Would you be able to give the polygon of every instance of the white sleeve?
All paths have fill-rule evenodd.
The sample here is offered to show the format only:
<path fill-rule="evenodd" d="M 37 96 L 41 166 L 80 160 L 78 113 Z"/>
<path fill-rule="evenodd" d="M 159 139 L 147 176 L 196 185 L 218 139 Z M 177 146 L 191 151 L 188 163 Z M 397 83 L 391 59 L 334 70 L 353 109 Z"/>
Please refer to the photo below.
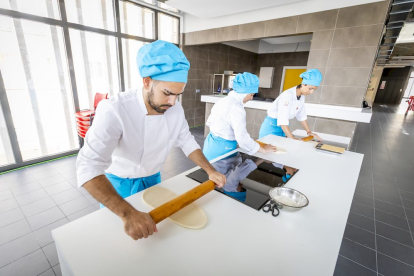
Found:
<path fill-rule="evenodd" d="M 247 154 L 251 155 L 255 153 L 260 149 L 260 145 L 252 139 L 247 131 L 246 126 L 246 114 L 244 109 L 234 108 L 230 113 L 230 120 L 232 128 L 233 128 L 236 140 L 241 148 L 245 150 Z"/>
<path fill-rule="evenodd" d="M 116 113 L 116 111 L 109 100 L 103 100 L 98 106 L 93 123 L 86 135 L 83 148 L 79 151 L 76 163 L 77 177 L 77 181 L 79 188 L 87 182 L 96 177 L 104 174 L 105 170 L 111 165 L 112 161 L 111 156 L 117 145 L 119 140 L 122 135 L 122 124 L 120 119 Z"/>
<path fill-rule="evenodd" d="M 184 116 L 182 116 L 182 119 L 181 130 L 174 145 L 176 147 L 180 147 L 183 151 L 186 156 L 187 156 L 197 149 L 200 149 L 200 147 L 191 133 L 187 122 Z"/>
<path fill-rule="evenodd" d="M 290 110 L 291 104 L 292 106 L 291 100 L 288 99 L 288 97 L 284 97 L 281 95 L 282 98 L 279 100 L 278 105 L 277 125 L 280 126 L 285 125 L 289 125 L 289 120 Z"/>
<path fill-rule="evenodd" d="M 307 115 L 305 105 L 304 103 L 301 109 L 296 116 L 297 120 L 299 121 L 303 121 L 307 120 Z"/>

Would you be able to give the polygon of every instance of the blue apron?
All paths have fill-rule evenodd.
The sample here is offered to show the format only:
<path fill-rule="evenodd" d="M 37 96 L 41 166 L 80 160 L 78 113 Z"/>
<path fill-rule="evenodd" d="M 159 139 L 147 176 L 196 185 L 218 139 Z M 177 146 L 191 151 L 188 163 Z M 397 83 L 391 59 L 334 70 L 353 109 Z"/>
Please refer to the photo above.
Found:
<path fill-rule="evenodd" d="M 220 156 L 236 149 L 237 147 L 237 141 L 235 140 L 227 140 L 209 133 L 205 140 L 203 148 L 203 152 L 205 156 L 209 161 Z"/>
<path fill-rule="evenodd" d="M 286 136 L 281 127 L 277 125 L 277 119 L 272 118 L 268 116 L 266 116 L 261 126 L 259 133 L 259 138 L 265 137 L 266 136 L 270 134 L 283 137 L 287 137 Z"/>
<path fill-rule="evenodd" d="M 161 176 L 159 172 L 150 176 L 139 178 L 122 178 L 112 174 L 106 173 L 106 176 L 109 180 L 119 195 L 123 198 L 125 198 L 137 193 L 148 188 L 160 183 L 161 181 Z M 100 208 L 104 208 L 104 205 L 100 204 Z"/>

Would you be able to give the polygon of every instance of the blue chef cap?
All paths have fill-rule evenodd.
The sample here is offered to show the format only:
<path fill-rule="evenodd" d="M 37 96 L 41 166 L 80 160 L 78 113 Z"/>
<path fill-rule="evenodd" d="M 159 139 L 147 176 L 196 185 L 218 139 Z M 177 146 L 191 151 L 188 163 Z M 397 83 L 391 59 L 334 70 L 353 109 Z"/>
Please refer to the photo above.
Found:
<path fill-rule="evenodd" d="M 315 86 L 319 86 L 322 80 L 322 76 L 321 72 L 317 69 L 311 69 L 301 74 L 300 76 L 303 80 L 302 79 L 302 84 L 305 84 Z"/>
<path fill-rule="evenodd" d="M 241 74 L 237 74 L 235 78 L 233 80 L 233 87 L 232 87 L 234 91 L 241 94 L 245 94 L 258 93 L 259 82 L 259 78 L 255 75 L 247 72 L 245 72 Z"/>
<path fill-rule="evenodd" d="M 160 40 L 147 44 L 139 49 L 136 60 L 139 72 L 142 78 L 146 77 L 150 77 L 155 80 L 173 82 L 178 82 L 187 83 L 188 71 L 190 67 L 190 64 L 182 51 L 176 45 L 165 41 Z"/>

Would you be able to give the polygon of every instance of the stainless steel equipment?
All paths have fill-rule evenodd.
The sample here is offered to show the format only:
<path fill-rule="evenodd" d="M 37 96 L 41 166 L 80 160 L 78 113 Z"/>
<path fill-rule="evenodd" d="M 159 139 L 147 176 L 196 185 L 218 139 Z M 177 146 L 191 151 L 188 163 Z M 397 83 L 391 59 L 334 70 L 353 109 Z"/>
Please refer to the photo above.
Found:
<path fill-rule="evenodd" d="M 271 198 L 268 204 L 263 207 L 263 211 L 267 213 L 271 211 L 273 216 L 279 216 L 279 209 L 284 208 L 288 210 L 295 211 L 299 210 L 305 207 L 309 204 L 309 200 L 305 195 L 298 191 L 290 188 L 284 187 L 275 187 L 268 192 Z"/>

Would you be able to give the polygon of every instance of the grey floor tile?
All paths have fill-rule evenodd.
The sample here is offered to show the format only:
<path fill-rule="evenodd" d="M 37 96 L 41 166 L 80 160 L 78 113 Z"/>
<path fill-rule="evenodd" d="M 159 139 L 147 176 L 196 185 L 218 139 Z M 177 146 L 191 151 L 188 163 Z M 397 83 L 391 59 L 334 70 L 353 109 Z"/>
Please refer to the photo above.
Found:
<path fill-rule="evenodd" d="M 375 206 L 373 204 L 373 200 L 372 198 L 357 194 L 354 194 L 353 203 L 357 203 L 361 204 L 371 207 Z"/>
<path fill-rule="evenodd" d="M 398 189 L 398 188 L 386 186 L 380 185 L 374 185 L 374 190 L 375 192 L 379 192 L 390 195 L 397 197 L 401 197 L 400 196 Z"/>
<path fill-rule="evenodd" d="M 62 276 L 62 274 L 61 270 L 60 265 L 57 265 L 53 267 L 53 271 L 54 271 L 56 276 Z"/>
<path fill-rule="evenodd" d="M 73 221 L 89 214 L 98 210 L 99 210 L 99 205 L 95 204 L 95 205 L 90 206 L 85 209 L 82 210 L 73 214 L 68 216 L 68 219 L 71 221 Z"/>
<path fill-rule="evenodd" d="M 358 214 L 350 212 L 348 219 L 348 223 L 353 225 L 364 229 L 371 232 L 375 233 L 375 229 L 374 220 Z"/>
<path fill-rule="evenodd" d="M 411 192 L 409 193 L 414 193 L 414 185 L 411 183 L 405 183 L 397 182 L 397 184 L 398 188 L 402 191 Z"/>
<path fill-rule="evenodd" d="M 14 198 L 12 198 L 2 201 L 0 201 L 0 213 L 3 213 L 11 210 L 17 208 L 19 208 L 19 204 L 17 202 Z"/>
<path fill-rule="evenodd" d="M 35 231 L 48 225 L 59 220 L 63 219 L 65 216 L 62 212 L 57 206 L 53 208 L 28 218 L 27 219 L 33 231 Z"/>
<path fill-rule="evenodd" d="M 400 197 L 390 195 L 390 194 L 375 190 L 375 187 L 374 190 L 374 198 L 385 202 L 400 206 L 402 206 L 402 202 Z"/>
<path fill-rule="evenodd" d="M 371 189 L 359 186 L 357 186 L 355 190 L 355 193 L 372 198 L 373 198 L 373 190 Z"/>
<path fill-rule="evenodd" d="M 43 179 L 39 180 L 39 183 L 44 187 L 50 186 L 64 181 L 67 180 L 61 175 L 59 174 L 57 175 Z"/>
<path fill-rule="evenodd" d="M 74 178 L 66 180 L 75 188 L 78 188 L 77 179 L 78 178 Z"/>
<path fill-rule="evenodd" d="M 36 179 L 31 175 L 22 175 L 22 176 L 11 178 L 13 179 L 8 179 L 7 182 L 8 186 L 11 188 L 17 187 L 29 183 L 36 181 Z"/>
<path fill-rule="evenodd" d="M 45 163 L 41 164 L 28 167 L 27 170 L 33 174 L 34 174 L 45 171 L 52 170 L 53 168 L 48 163 Z"/>
<path fill-rule="evenodd" d="M 26 169 L 20 169 L 15 171 L 9 172 L 3 175 L 3 176 L 7 181 L 14 180 L 20 178 L 24 176 L 29 176 L 34 174 Z"/>
<path fill-rule="evenodd" d="M 378 272 L 385 276 L 391 276 L 395 275 L 402 276 L 410 276 L 414 275 L 414 267 L 410 266 L 406 264 L 391 258 L 380 253 L 378 253 Z"/>
<path fill-rule="evenodd" d="M 44 274 L 45 272 L 50 270 L 50 266 L 43 252 L 39 249 L 25 256 L 10 264 L 5 266 L 0 269 L 0 275 L 5 276 L 35 276 L 39 275 L 48 276 L 54 275 L 54 273 L 50 274 Z"/>
<path fill-rule="evenodd" d="M 404 206 L 404 208 L 407 209 L 407 208 L 413 210 L 414 210 L 414 201 L 405 199 L 404 198 L 402 199 Z"/>
<path fill-rule="evenodd" d="M 11 190 L 9 189 L 1 191 L 0 192 L 0 202 L 5 200 L 13 198 L 14 196 Z"/>
<path fill-rule="evenodd" d="M 20 196 L 15 197 L 19 205 L 22 206 L 26 205 L 31 203 L 45 198 L 49 196 L 48 195 L 45 191 L 44 189 L 40 189 Z"/>
<path fill-rule="evenodd" d="M 0 267 L 2 267 L 13 262 L 26 255 L 35 251 L 40 248 L 40 247 L 32 233 L 29 234 L 14 240 L 1 246 L 0 247 Z"/>
<path fill-rule="evenodd" d="M 50 269 L 49 269 L 43 273 L 38 276 L 55 276 L 55 274 L 52 268 Z"/>
<path fill-rule="evenodd" d="M 380 236 L 377 236 L 377 248 L 378 252 L 393 258 L 401 261 L 412 266 L 414 266 L 414 248 L 409 247 L 388 239 L 384 238 Z"/>
<path fill-rule="evenodd" d="M 27 221 L 25 220 L 20 220 L 20 221 L 10 224 L 1 228 L 0 229 L 0 245 L 2 245 L 28 234 L 32 232 L 30 227 Z"/>
<path fill-rule="evenodd" d="M 376 271 L 376 256 L 375 251 L 369 248 L 356 243 L 345 238 L 343 238 L 340 250 L 340 255 L 341 255 L 372 270 Z"/>
<path fill-rule="evenodd" d="M 83 196 L 81 192 L 77 189 L 76 188 L 73 188 L 69 189 L 60 193 L 55 194 L 51 196 L 55 203 L 59 205 L 77 198 Z"/>
<path fill-rule="evenodd" d="M 20 208 L 17 208 L 10 211 L 5 212 L 0 214 L 0 228 L 21 220 L 25 219 L 25 217 L 23 213 Z"/>
<path fill-rule="evenodd" d="M 48 186 L 44 188 L 47 193 L 51 196 L 62 192 L 73 188 L 73 187 L 69 182 L 65 181 L 52 185 Z"/>
<path fill-rule="evenodd" d="M 411 232 L 414 233 L 414 220 L 408 220 L 409 227 Z"/>
<path fill-rule="evenodd" d="M 88 194 L 88 195 L 83 196 L 88 199 L 91 204 L 99 204 L 99 203 L 92 195 Z"/>
<path fill-rule="evenodd" d="M 395 216 L 391 214 L 383 212 L 379 210 L 376 210 L 375 215 L 375 220 L 388 224 L 407 231 L 409 230 L 408 227 L 407 219 L 401 217 Z"/>
<path fill-rule="evenodd" d="M 60 205 L 59 206 L 59 207 L 63 212 L 66 216 L 68 216 L 80 211 L 92 205 L 92 203 L 84 197 L 79 197 L 81 198 L 78 198 Z"/>
<path fill-rule="evenodd" d="M 375 234 L 366 230 L 363 229 L 350 224 L 347 224 L 345 229 L 344 236 L 346 238 L 353 241 L 368 247 L 374 250 L 375 250 Z"/>
<path fill-rule="evenodd" d="M 84 187 L 80 187 L 79 189 L 78 187 L 78 191 L 82 193 L 84 195 L 90 194 L 89 193 Z"/>
<path fill-rule="evenodd" d="M 51 165 L 54 169 L 55 168 L 67 165 L 71 165 L 76 163 L 76 158 L 63 158 L 65 159 L 61 159 L 50 162 L 50 167 Z"/>
<path fill-rule="evenodd" d="M 29 183 L 19 186 L 12 188 L 11 191 L 12 191 L 14 196 L 16 197 L 27 193 L 41 189 L 43 187 L 36 181 Z"/>
<path fill-rule="evenodd" d="M 0 183 L 0 191 L 10 190 L 9 189 L 11 188 L 6 184 L 8 183 Z"/>
<path fill-rule="evenodd" d="M 377 276 L 377 273 L 344 257 L 340 255 L 339 254 L 338 258 L 334 273 L 334 276 Z"/>
<path fill-rule="evenodd" d="M 40 180 L 52 177 L 53 176 L 61 174 L 55 169 L 51 168 L 48 170 L 43 171 L 33 174 L 33 176 L 38 180 Z"/>
<path fill-rule="evenodd" d="M 409 192 L 400 190 L 400 194 L 401 198 L 409 200 L 414 201 L 414 193 Z"/>
<path fill-rule="evenodd" d="M 409 209 L 405 209 L 406 217 L 410 220 L 414 220 L 414 210 Z"/>
<path fill-rule="evenodd" d="M 37 201 L 21 207 L 22 210 L 26 217 L 30 217 L 37 214 L 57 206 L 55 202 L 49 197 Z"/>
<path fill-rule="evenodd" d="M 74 171 L 69 171 L 61 173 L 62 176 L 66 179 L 72 179 L 76 177 L 77 176 L 76 174 L 76 170 L 72 170 Z"/>
<path fill-rule="evenodd" d="M 388 203 L 383 201 L 377 200 L 375 200 L 375 208 L 382 211 L 395 215 L 401 217 L 405 218 L 405 213 L 403 207 L 401 206 L 396 205 Z"/>
<path fill-rule="evenodd" d="M 54 168 L 60 173 L 63 173 L 76 170 L 76 166 L 75 163 L 68 164 Z"/>
<path fill-rule="evenodd" d="M 66 217 L 62 219 L 57 221 L 46 226 L 35 231 L 34 230 L 34 234 L 41 247 L 45 246 L 53 242 L 53 238 L 51 232 L 51 231 L 64 225 L 68 223 L 69 221 Z"/>
<path fill-rule="evenodd" d="M 353 202 L 351 206 L 351 212 L 352 212 L 365 216 L 369 218 L 374 219 L 374 208 L 372 208 L 368 206 L 354 202 Z"/>
<path fill-rule="evenodd" d="M 55 243 L 53 242 L 42 248 L 43 251 L 51 266 L 55 266 L 55 265 L 59 264 L 59 261 L 56 248 Z"/>
<path fill-rule="evenodd" d="M 402 230 L 386 224 L 376 221 L 376 234 L 387 238 L 398 242 L 411 247 L 414 247 L 413 241 L 410 232 Z"/>

